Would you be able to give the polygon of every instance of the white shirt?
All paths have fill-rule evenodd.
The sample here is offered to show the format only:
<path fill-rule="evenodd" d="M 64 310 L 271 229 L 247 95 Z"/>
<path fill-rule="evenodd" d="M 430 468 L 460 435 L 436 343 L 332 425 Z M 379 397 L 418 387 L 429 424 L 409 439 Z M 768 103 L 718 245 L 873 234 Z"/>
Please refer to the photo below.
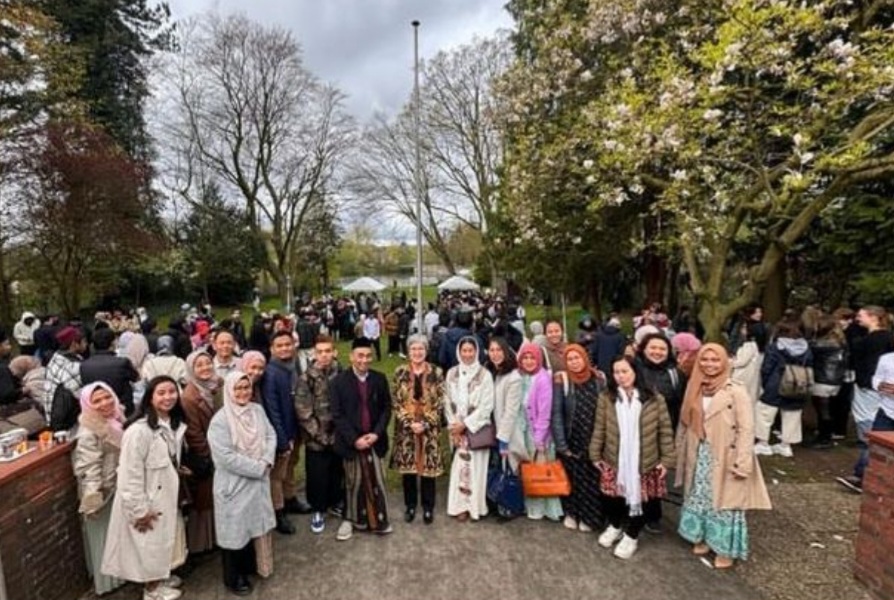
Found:
<path fill-rule="evenodd" d="M 380 325 L 378 319 L 374 317 L 367 317 L 363 323 L 363 333 L 365 338 L 372 339 L 378 339 L 380 336 Z"/>
<path fill-rule="evenodd" d="M 882 383 L 894 384 L 894 352 L 881 355 L 872 379 L 872 387 L 877 390 Z M 894 395 L 887 393 L 879 392 L 880 407 L 889 418 L 894 419 Z"/>

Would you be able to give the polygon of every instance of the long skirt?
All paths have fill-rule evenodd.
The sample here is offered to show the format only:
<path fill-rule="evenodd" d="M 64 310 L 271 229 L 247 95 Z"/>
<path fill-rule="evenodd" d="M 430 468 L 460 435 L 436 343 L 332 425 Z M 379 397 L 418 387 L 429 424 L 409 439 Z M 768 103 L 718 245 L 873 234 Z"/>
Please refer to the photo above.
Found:
<path fill-rule="evenodd" d="M 210 551 L 215 548 L 215 536 L 214 513 L 213 508 L 205 510 L 192 510 L 188 515 L 186 526 L 186 533 L 188 544 L 188 548 L 190 553 L 198 554 Z"/>
<path fill-rule="evenodd" d="M 346 511 L 345 518 L 361 528 L 368 527 L 374 530 L 386 530 L 389 526 L 388 511 L 384 472 L 382 466 L 381 459 L 372 451 L 361 451 L 355 458 L 344 461 L 346 493 Z"/>
<path fill-rule="evenodd" d="M 593 464 L 586 456 L 578 457 L 569 457 L 560 455 L 560 459 L 563 464 L 571 482 L 571 494 L 562 500 L 563 509 L 566 515 L 570 516 L 595 530 L 600 530 L 604 527 L 605 519 L 602 504 L 602 493 L 599 485 L 600 473 Z"/>
<path fill-rule="evenodd" d="M 111 499 L 96 515 L 82 519 L 85 545 L 85 555 L 88 571 L 92 575 L 94 582 L 94 588 L 97 595 L 105 594 L 123 585 L 126 581 L 100 573 L 100 568 L 104 551 L 107 532 L 111 515 L 112 505 Z"/>
<path fill-rule="evenodd" d="M 527 516 L 533 519 L 541 519 L 544 517 L 557 522 L 563 515 L 562 501 L 560 497 L 541 497 L 535 498 L 526 496 L 524 499 Z M 529 428 L 525 433 L 525 441 L 529 456 L 534 457 L 536 447 Z M 546 450 L 546 460 L 551 462 L 555 460 L 555 447 L 551 440 Z"/>
<path fill-rule="evenodd" d="M 470 450 L 464 447 L 460 447 L 455 449 L 451 466 L 448 493 L 447 515 L 458 516 L 466 511 L 474 521 L 488 514 L 486 491 L 490 449 Z"/>
<path fill-rule="evenodd" d="M 678 533 L 685 539 L 693 544 L 705 543 L 718 555 L 734 559 L 746 559 L 748 554 L 748 532 L 744 510 L 714 510 L 713 505 L 712 480 L 712 458 L 709 445 L 706 441 L 702 441 L 698 449 L 696 467 L 690 492 L 682 507 Z"/>

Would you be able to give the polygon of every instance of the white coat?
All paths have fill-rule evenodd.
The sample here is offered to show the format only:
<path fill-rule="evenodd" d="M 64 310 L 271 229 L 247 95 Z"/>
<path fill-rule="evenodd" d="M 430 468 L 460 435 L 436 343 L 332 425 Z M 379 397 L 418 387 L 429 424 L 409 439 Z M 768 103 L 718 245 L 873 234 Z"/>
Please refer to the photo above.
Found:
<path fill-rule="evenodd" d="M 174 433 L 166 423 L 159 423 L 158 429 L 152 430 L 144 417 L 133 424 L 124 432 L 117 478 L 117 492 L 114 499 L 101 570 L 104 574 L 135 582 L 148 582 L 166 579 L 185 557 L 186 553 L 182 519 L 178 506 L 179 476 L 173 461 L 178 461 L 186 428 L 182 423 Z M 151 510 L 160 514 L 151 530 L 141 533 L 132 525 L 134 521 L 146 515 Z"/>
<path fill-rule="evenodd" d="M 237 550 L 243 548 L 254 538 L 262 536 L 272 530 L 276 524 L 271 496 L 268 470 L 274 463 L 277 443 L 276 434 L 261 405 L 251 404 L 252 409 L 257 412 L 256 419 L 263 427 L 260 433 L 265 439 L 264 456 L 257 460 L 239 452 L 234 445 L 227 420 L 227 412 L 219 410 L 211 420 L 207 436 L 215 466 L 213 486 L 216 538 L 219 546 L 226 549 Z"/>
<path fill-rule="evenodd" d="M 515 472 L 521 462 L 530 460 L 525 441 L 526 414 L 522 394 L 522 378 L 518 371 L 514 369 L 510 373 L 496 376 L 494 384 L 495 397 L 494 404 L 494 418 L 496 425 L 496 438 L 508 444 L 510 465 Z"/>

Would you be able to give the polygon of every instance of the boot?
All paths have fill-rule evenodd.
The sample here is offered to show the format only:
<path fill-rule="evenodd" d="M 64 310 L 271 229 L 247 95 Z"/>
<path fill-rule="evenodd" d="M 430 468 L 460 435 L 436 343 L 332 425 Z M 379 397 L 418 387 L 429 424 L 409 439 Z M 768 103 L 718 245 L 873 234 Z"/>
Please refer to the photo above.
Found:
<path fill-rule="evenodd" d="M 296 530 L 293 524 L 286 518 L 285 510 L 281 509 L 275 512 L 276 518 L 276 531 L 285 535 L 292 535 L 296 533 Z"/>
<path fill-rule="evenodd" d="M 305 501 L 296 497 L 285 499 L 284 511 L 290 514 L 310 514 L 312 511 L 312 507 Z"/>
<path fill-rule="evenodd" d="M 222 549 L 221 552 L 223 564 L 224 582 L 226 588 L 238 596 L 242 596 L 250 594 L 252 590 L 251 586 L 246 576 L 242 573 L 242 569 L 240 551 Z"/>

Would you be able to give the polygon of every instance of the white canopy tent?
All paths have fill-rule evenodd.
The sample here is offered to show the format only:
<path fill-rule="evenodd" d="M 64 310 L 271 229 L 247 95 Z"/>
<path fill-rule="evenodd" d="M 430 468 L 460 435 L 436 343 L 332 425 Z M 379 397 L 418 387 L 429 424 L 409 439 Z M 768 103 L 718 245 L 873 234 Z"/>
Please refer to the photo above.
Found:
<path fill-rule="evenodd" d="M 480 286 L 474 282 L 464 277 L 456 275 L 449 278 L 440 284 L 438 286 L 439 291 L 460 291 L 479 290 Z"/>
<path fill-rule="evenodd" d="M 386 289 L 386 285 L 370 277 L 361 277 L 341 288 L 345 291 L 352 292 L 378 292 Z"/>

